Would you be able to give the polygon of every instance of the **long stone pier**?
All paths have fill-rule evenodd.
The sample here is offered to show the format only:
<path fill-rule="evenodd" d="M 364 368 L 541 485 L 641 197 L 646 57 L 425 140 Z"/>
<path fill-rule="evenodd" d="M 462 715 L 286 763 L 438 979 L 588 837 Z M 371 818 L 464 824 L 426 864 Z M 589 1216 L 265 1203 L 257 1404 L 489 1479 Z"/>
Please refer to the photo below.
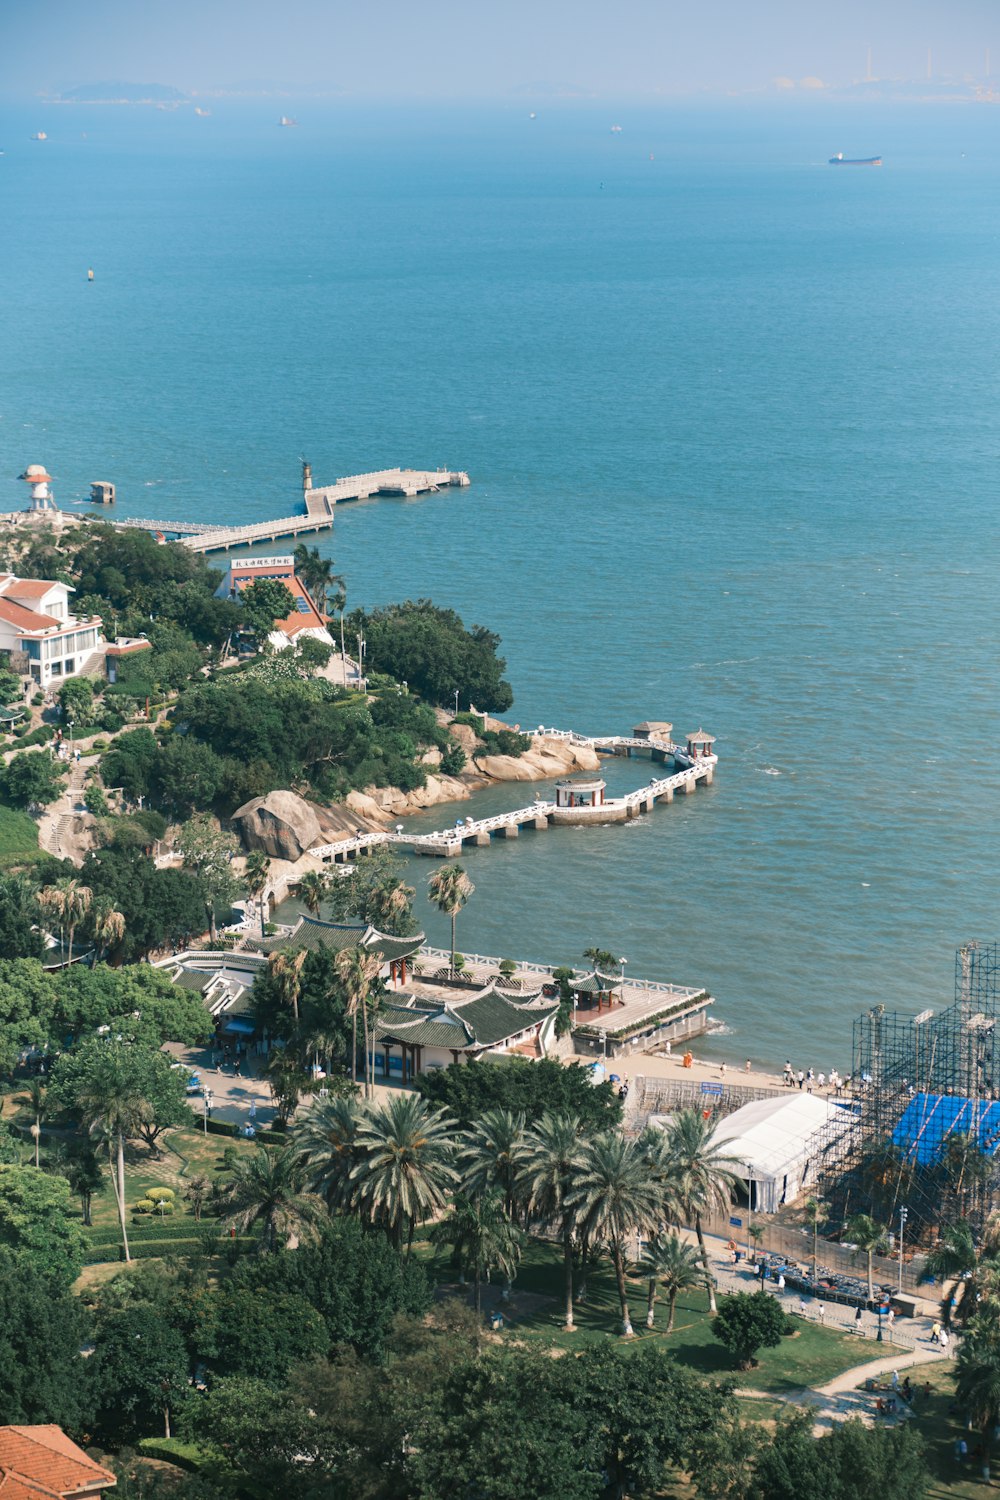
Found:
<path fill-rule="evenodd" d="M 237 547 L 273 542 L 285 537 L 331 529 L 336 504 L 378 495 L 408 497 L 471 484 L 469 475 L 463 471 L 402 469 L 398 467 L 339 479 L 331 486 L 313 488 L 310 479 L 303 489 L 305 510 L 297 515 L 242 525 L 166 520 L 154 520 L 132 517 L 111 521 L 115 527 L 147 530 L 164 538 L 176 539 L 189 550 L 204 554 L 227 551 Z"/>
<path fill-rule="evenodd" d="M 450 859 L 460 855 L 464 846 L 488 846 L 494 837 L 517 838 L 523 829 L 544 830 L 557 825 L 555 801 L 538 799 L 526 806 L 481 819 L 461 818 L 453 826 L 425 834 L 412 835 L 400 830 L 366 833 L 312 848 L 308 853 L 326 863 L 345 863 L 385 843 L 405 847 L 415 854 Z M 718 759 L 713 753 L 694 757 L 685 749 L 669 740 L 635 738 L 622 736 L 588 737 L 568 731 L 533 731 L 591 746 L 600 753 L 611 754 L 644 751 L 663 761 L 669 757 L 679 769 L 666 776 L 654 777 L 648 783 L 620 797 L 607 799 L 596 812 L 604 815 L 591 821 L 624 822 L 650 812 L 658 802 L 672 803 L 678 791 L 691 795 L 699 782 L 711 786 Z"/>

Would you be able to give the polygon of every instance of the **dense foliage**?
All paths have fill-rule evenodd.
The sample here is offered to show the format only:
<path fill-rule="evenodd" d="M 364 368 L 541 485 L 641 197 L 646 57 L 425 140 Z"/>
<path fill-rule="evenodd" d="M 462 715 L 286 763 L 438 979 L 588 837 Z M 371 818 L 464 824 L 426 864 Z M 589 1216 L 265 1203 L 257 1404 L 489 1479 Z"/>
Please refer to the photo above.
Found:
<path fill-rule="evenodd" d="M 429 600 L 423 599 L 369 611 L 356 611 L 347 618 L 351 635 L 364 634 L 370 668 L 406 683 L 431 703 L 453 707 L 457 690 L 460 706 L 501 713 L 510 707 L 514 697 L 509 683 L 502 678 L 507 663 L 497 655 L 500 638 L 480 625 L 467 630 L 454 610 L 438 608 Z"/>
<path fill-rule="evenodd" d="M 561 1112 L 576 1115 L 584 1129 L 606 1128 L 620 1120 L 622 1106 L 609 1082 L 594 1086 L 589 1071 L 580 1065 L 566 1067 L 551 1058 L 534 1062 L 514 1057 L 500 1062 L 485 1061 L 466 1065 L 457 1065 L 418 1077 L 416 1087 L 425 1099 L 445 1107 L 464 1126 L 470 1126 L 488 1110 L 498 1108 L 523 1112 L 530 1123 L 539 1119 L 546 1112 Z"/>

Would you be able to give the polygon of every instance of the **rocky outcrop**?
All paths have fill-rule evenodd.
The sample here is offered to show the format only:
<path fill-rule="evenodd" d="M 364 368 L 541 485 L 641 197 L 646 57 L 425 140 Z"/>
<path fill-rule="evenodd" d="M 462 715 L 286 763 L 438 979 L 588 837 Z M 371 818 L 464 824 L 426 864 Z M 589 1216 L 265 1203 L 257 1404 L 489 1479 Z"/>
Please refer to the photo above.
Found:
<path fill-rule="evenodd" d="M 350 792 L 345 803 L 366 822 L 382 825 L 394 821 L 397 817 L 456 800 L 467 800 L 470 795 L 469 784 L 462 778 L 428 775 L 425 785 L 408 792 L 396 787 L 368 787 L 362 792 Z"/>
<path fill-rule="evenodd" d="M 590 745 L 575 745 L 561 739 L 540 736 L 532 740 L 531 746 L 522 756 L 485 755 L 476 757 L 474 763 L 477 770 L 493 780 L 529 782 L 572 774 L 579 771 L 594 771 L 600 768 L 600 759 Z"/>
<path fill-rule="evenodd" d="M 320 824 L 312 805 L 291 791 L 279 790 L 247 802 L 236 811 L 232 822 L 247 850 L 259 850 L 274 858 L 290 861 L 296 860 L 310 848 L 322 842 Z"/>

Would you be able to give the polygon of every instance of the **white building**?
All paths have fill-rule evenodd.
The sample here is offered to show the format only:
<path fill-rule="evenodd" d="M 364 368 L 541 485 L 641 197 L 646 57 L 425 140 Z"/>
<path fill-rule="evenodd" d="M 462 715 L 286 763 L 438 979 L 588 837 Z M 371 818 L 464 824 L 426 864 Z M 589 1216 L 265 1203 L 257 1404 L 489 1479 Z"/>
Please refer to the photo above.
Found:
<path fill-rule="evenodd" d="M 34 683 L 43 688 L 80 673 L 95 653 L 103 654 L 107 645 L 102 634 L 100 617 L 77 618 L 70 612 L 68 595 L 75 590 L 62 582 L 18 578 L 12 574 L 0 574 L 0 650 L 24 654 L 27 658 L 27 669 Z"/>

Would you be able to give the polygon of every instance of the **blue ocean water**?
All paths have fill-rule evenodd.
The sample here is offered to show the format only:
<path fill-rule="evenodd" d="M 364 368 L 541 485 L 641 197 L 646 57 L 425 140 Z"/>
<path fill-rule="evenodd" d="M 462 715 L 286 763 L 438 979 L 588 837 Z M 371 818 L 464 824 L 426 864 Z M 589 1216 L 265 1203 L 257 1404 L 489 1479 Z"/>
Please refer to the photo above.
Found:
<path fill-rule="evenodd" d="M 468 468 L 474 487 L 413 502 L 373 501 L 344 508 L 323 547 L 347 576 L 350 603 L 429 596 L 502 634 L 518 720 L 617 732 L 648 716 L 714 732 L 722 762 L 715 786 L 624 828 L 560 831 L 468 853 L 476 893 L 458 924 L 465 949 L 574 961 L 591 942 L 628 956 L 630 972 L 710 986 L 729 1029 L 718 1054 L 823 1067 L 846 1062 L 851 1017 L 877 1001 L 915 1011 L 949 1002 L 955 944 L 998 935 L 998 557 L 999 115 L 990 109 L 725 108 L 448 111 L 297 106 L 299 129 L 277 129 L 275 109 L 218 102 L 211 115 L 38 106 L 0 114 L 0 194 L 5 222 L 0 359 L 0 508 L 22 503 L 14 476 L 30 461 L 48 464 L 62 504 L 84 496 L 94 477 L 117 482 L 122 514 L 223 520 L 285 514 L 298 503 L 299 456 L 311 459 L 317 481 L 388 464 Z M 830 170 L 827 156 L 884 154 L 882 170 Z M 639 761 L 609 769 L 613 784 L 636 784 L 650 773 Z M 517 787 L 484 793 L 483 806 L 517 803 Z M 427 932 L 444 939 L 444 925 L 426 905 Z M 429 815 L 436 826 L 468 806 Z"/>

